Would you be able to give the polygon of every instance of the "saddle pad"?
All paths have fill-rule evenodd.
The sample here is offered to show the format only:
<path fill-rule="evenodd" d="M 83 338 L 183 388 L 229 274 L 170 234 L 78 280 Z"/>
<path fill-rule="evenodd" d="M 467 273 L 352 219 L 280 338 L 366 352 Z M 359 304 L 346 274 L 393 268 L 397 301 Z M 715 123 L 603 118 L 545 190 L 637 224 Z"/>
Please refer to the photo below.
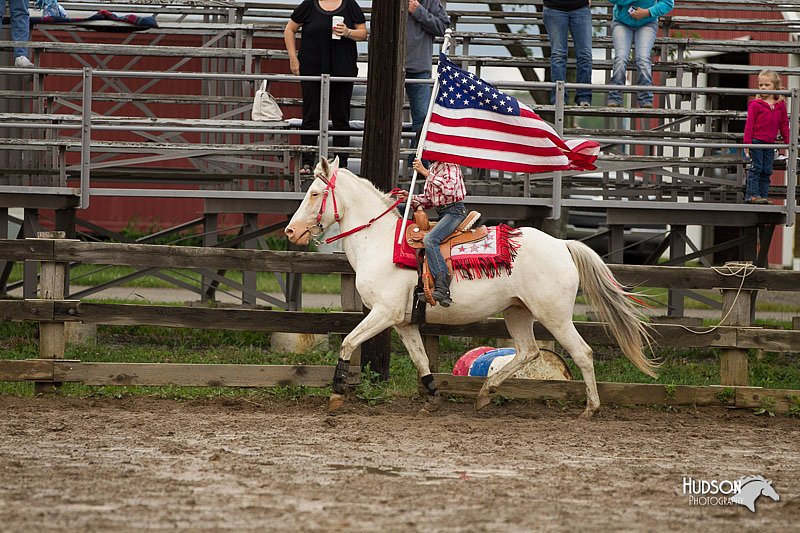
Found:
<path fill-rule="evenodd" d="M 507 274 L 511 273 L 513 261 L 519 246 L 514 239 L 519 235 L 519 231 L 501 223 L 500 225 L 488 228 L 488 234 L 483 238 L 479 240 L 454 246 L 451 250 L 452 267 L 455 279 L 467 279 L 494 278 L 503 272 Z"/>
<path fill-rule="evenodd" d="M 400 234 L 401 226 L 403 221 L 402 218 L 397 220 L 397 223 L 394 237 L 393 260 L 394 264 L 404 268 L 417 269 L 417 262 L 415 250 L 411 248 L 404 238 L 398 246 L 397 241 Z M 412 220 L 407 223 L 412 223 Z"/>
<path fill-rule="evenodd" d="M 487 236 L 480 240 L 455 246 L 451 250 L 452 265 L 455 279 L 472 279 L 485 277 L 492 278 L 504 271 L 509 275 L 518 246 L 514 239 L 519 235 L 519 231 L 502 224 L 493 227 L 489 227 Z M 393 260 L 396 265 L 405 268 L 417 269 L 415 250 L 411 248 L 405 240 L 397 244 L 402 220 L 398 220 L 394 237 Z"/>

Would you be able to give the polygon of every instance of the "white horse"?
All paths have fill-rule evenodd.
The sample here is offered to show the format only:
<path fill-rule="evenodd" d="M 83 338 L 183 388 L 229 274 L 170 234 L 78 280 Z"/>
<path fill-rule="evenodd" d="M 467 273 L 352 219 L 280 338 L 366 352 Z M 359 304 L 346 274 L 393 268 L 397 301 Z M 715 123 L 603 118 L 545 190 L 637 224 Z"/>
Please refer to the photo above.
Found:
<path fill-rule="evenodd" d="M 602 260 L 594 251 L 580 242 L 559 240 L 533 228 L 522 228 L 517 241 L 520 246 L 510 275 L 503 274 L 493 278 L 454 281 L 451 287 L 453 303 L 448 309 L 437 306 L 427 308 L 427 323 L 466 324 L 479 321 L 501 312 L 516 346 L 516 357 L 501 370 L 487 379 L 477 397 L 475 409 L 484 407 L 502 382 L 525 364 L 540 355 L 533 331 L 534 322 L 539 321 L 569 353 L 581 371 L 586 386 L 587 406 L 582 416 L 590 418 L 600 406 L 593 366 L 592 350 L 577 332 L 572 321 L 575 298 L 580 285 L 629 360 L 645 374 L 655 377 L 656 364 L 644 354 L 644 344 L 649 345 L 649 336 L 634 306 Z M 371 183 L 338 166 L 338 159 L 331 162 L 323 158 L 314 171 L 315 178 L 285 231 L 291 243 L 303 245 L 324 232 L 338 219 L 342 234 L 344 251 L 356 274 L 356 287 L 369 314 L 343 339 L 328 410 L 335 410 L 343 405 L 351 354 L 363 342 L 389 327 L 394 327 L 413 361 L 426 391 L 426 402 L 420 414 L 426 414 L 438 409 L 441 399 L 429 367 L 429 362 L 418 327 L 409 323 L 417 272 L 393 265 L 393 250 L 397 220 L 401 215 L 392 206 L 391 197 L 375 188 Z"/>

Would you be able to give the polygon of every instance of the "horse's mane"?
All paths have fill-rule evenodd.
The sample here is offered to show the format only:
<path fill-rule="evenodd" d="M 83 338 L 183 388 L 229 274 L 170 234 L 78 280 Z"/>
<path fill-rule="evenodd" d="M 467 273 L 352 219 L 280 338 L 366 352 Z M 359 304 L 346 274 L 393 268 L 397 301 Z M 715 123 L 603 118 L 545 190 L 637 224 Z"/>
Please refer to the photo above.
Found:
<path fill-rule="evenodd" d="M 385 206 L 389 207 L 393 205 L 395 201 L 391 195 L 380 190 L 369 180 L 358 176 L 349 170 L 341 167 L 338 171 L 340 175 L 345 174 L 348 178 L 352 178 L 352 181 L 362 189 L 380 199 Z M 390 213 L 399 219 L 401 215 L 397 209 L 395 209 Z"/>

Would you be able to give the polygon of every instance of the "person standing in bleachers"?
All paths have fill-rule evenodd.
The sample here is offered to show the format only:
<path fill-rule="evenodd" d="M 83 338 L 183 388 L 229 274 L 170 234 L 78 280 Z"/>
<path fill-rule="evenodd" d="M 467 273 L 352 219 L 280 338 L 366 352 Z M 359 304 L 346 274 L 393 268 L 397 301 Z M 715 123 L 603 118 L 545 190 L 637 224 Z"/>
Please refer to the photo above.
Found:
<path fill-rule="evenodd" d="M 406 79 L 430 79 L 432 74 L 432 59 L 434 38 L 443 36 L 451 21 L 439 0 L 409 0 L 408 6 L 406 62 L 405 75 Z M 405 88 L 410 107 L 412 123 L 412 129 L 416 136 L 410 147 L 415 148 L 418 144 L 420 133 L 426 117 L 432 93 L 432 86 L 428 84 L 412 84 L 406 83 Z M 414 155 L 409 156 L 409 167 L 413 164 Z"/>
<path fill-rule="evenodd" d="M 652 51 L 658 31 L 658 18 L 672 11 L 675 0 L 609 0 L 614 6 L 611 27 L 611 35 L 614 50 L 611 85 L 625 85 L 628 60 L 633 46 L 638 75 L 636 85 L 652 86 Z M 638 107 L 643 108 L 653 108 L 653 91 L 639 91 L 638 96 Z M 610 91 L 608 95 L 608 105 L 613 108 L 622 105 L 622 91 Z"/>
<path fill-rule="evenodd" d="M 284 40 L 289 57 L 291 73 L 295 75 L 312 76 L 327 74 L 336 77 L 354 77 L 358 74 L 356 41 L 363 41 L 367 39 L 366 19 L 362 10 L 355 0 L 305 0 L 293 11 L 284 31 Z M 334 131 L 350 131 L 350 110 L 353 82 L 333 82 L 330 88 L 329 108 Z M 320 130 L 320 81 L 302 81 L 303 116 L 301 129 L 306 130 Z M 303 153 L 301 174 L 311 174 L 314 158 L 313 153 Z M 334 136 L 332 145 L 337 148 L 349 147 L 349 136 Z M 317 135 L 302 135 L 301 142 L 306 145 L 315 145 Z M 340 167 L 347 168 L 348 153 L 338 153 Z M 295 35 L 302 27 L 302 38 L 299 52 L 297 51 Z"/>
<path fill-rule="evenodd" d="M 28 0 L 9 0 L 10 14 L 10 29 L 12 42 L 22 42 L 30 40 L 30 20 L 28 6 Z M 28 57 L 28 49 L 24 47 L 15 47 L 13 48 L 14 66 L 26 68 L 35 66 Z M 0 0 L 0 27 L 2 27 L 2 20 L 4 16 L 6 7 L 6 0 Z"/>
<path fill-rule="evenodd" d="M 550 65 L 551 81 L 566 81 L 568 49 L 568 34 L 572 35 L 576 60 L 576 83 L 592 84 L 592 18 L 589 0 L 544 0 L 543 17 L 550 44 Z M 592 99 L 592 89 L 585 88 L 576 90 L 575 99 L 576 106 L 590 106 Z M 551 93 L 551 104 L 555 103 L 555 88 Z"/>
<path fill-rule="evenodd" d="M 772 144 L 776 142 L 779 132 L 785 144 L 789 141 L 790 133 L 786 103 L 782 95 L 770 94 L 759 94 L 749 103 L 744 133 L 744 144 Z M 752 148 L 744 150 L 749 153 L 751 162 L 746 182 L 745 203 L 769 204 L 768 195 L 774 160 L 775 150 L 771 148 Z M 758 77 L 758 89 L 764 91 L 782 90 L 782 85 L 780 76 L 772 70 L 762 70 Z"/>

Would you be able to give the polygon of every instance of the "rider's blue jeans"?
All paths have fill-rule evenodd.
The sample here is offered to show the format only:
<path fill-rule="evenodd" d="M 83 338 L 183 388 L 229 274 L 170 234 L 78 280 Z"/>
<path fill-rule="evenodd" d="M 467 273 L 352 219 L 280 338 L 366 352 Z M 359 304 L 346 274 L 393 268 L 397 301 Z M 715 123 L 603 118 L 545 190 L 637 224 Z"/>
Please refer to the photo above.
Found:
<path fill-rule="evenodd" d="M 443 274 L 448 274 L 447 265 L 441 253 L 439 246 L 443 240 L 453 232 L 466 217 L 467 211 L 463 202 L 456 202 L 437 209 L 439 216 L 439 221 L 428 234 L 427 233 L 423 240 L 430 270 L 434 278 L 437 279 Z"/>

